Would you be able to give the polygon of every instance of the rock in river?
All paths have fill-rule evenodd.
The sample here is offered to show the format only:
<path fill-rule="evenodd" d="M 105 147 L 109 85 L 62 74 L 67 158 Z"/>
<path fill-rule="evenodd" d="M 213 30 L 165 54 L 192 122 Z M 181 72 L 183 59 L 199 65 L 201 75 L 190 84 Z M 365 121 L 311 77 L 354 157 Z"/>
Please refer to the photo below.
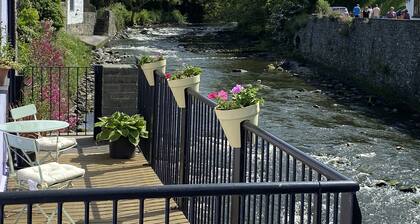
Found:
<path fill-rule="evenodd" d="M 232 69 L 232 72 L 239 73 L 246 73 L 249 71 L 242 69 Z"/>

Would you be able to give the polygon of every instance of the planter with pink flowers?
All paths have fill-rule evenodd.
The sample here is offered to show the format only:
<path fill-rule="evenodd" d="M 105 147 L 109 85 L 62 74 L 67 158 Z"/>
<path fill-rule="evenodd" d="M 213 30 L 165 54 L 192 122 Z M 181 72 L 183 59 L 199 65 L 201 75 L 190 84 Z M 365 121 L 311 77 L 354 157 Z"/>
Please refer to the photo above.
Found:
<path fill-rule="evenodd" d="M 217 105 L 215 109 L 215 113 L 221 125 L 231 147 L 236 148 L 241 148 L 241 123 L 244 121 L 250 121 L 253 125 L 258 125 L 258 118 L 260 109 L 260 105 L 264 100 L 258 96 L 258 88 L 250 86 L 244 87 L 240 85 L 236 85 L 231 91 L 232 95 L 230 99 L 228 94 L 226 91 L 222 90 L 218 92 L 213 92 L 208 95 L 208 98 L 213 99 L 217 101 Z"/>
<path fill-rule="evenodd" d="M 173 94 L 179 108 L 186 108 L 185 97 L 185 89 L 191 88 L 198 92 L 199 91 L 200 77 L 202 73 L 202 69 L 198 67 L 191 66 L 187 66 L 182 70 L 176 72 L 172 74 L 167 73 L 165 76 L 168 81 L 168 84 Z"/>
<path fill-rule="evenodd" d="M 150 87 L 155 85 L 154 75 L 154 71 L 159 71 L 165 74 L 166 70 L 166 59 L 161 55 L 157 55 L 159 56 L 142 56 L 139 60 L 138 67 L 141 68 Z"/>

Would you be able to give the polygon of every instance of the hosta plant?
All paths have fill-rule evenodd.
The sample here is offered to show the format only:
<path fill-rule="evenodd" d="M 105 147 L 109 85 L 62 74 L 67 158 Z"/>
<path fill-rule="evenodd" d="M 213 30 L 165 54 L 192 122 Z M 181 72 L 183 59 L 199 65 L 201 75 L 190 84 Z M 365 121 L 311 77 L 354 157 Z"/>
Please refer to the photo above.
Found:
<path fill-rule="evenodd" d="M 238 84 L 232 88 L 230 92 L 233 95 L 229 98 L 228 92 L 221 90 L 217 92 L 213 92 L 208 94 L 208 99 L 216 100 L 217 104 L 216 109 L 221 110 L 230 110 L 242 108 L 259 103 L 261 104 L 264 102 L 263 98 L 258 95 L 259 88 L 251 85 L 243 86 Z"/>
<path fill-rule="evenodd" d="M 115 112 L 112 116 L 99 118 L 100 121 L 95 124 L 95 127 L 101 127 L 102 129 L 100 133 L 96 137 L 97 141 L 102 141 L 107 140 L 110 142 L 114 142 L 118 140 L 122 137 L 128 138 L 131 144 L 138 147 L 141 138 L 148 138 L 148 133 L 146 129 L 146 122 L 143 116 L 137 115 L 130 116 L 124 113 L 120 112 Z"/>

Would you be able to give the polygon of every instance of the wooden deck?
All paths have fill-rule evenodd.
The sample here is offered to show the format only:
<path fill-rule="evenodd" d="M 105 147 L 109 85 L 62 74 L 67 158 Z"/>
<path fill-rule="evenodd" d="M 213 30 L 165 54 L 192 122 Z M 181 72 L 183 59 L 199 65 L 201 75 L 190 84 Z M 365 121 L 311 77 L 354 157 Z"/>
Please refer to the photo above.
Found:
<path fill-rule="evenodd" d="M 159 179 L 146 161 L 142 154 L 137 154 L 132 160 L 124 160 L 110 159 L 107 150 L 107 146 L 97 146 L 89 139 L 78 139 L 80 147 L 76 150 L 65 154 L 60 157 L 60 163 L 69 163 L 86 170 L 85 176 L 73 182 L 75 188 L 93 188 L 116 187 L 151 186 L 162 185 Z M 90 215 L 90 223 L 112 223 L 112 201 L 106 201 L 104 202 L 92 202 L 89 207 Z M 118 211 L 118 223 L 139 223 L 139 205 L 138 200 L 125 200 L 119 202 Z M 164 199 L 151 199 L 145 201 L 144 223 L 164 223 Z M 64 208 L 77 223 L 83 223 L 84 219 L 84 203 L 65 203 Z M 176 209 L 176 203 L 171 201 L 170 223 L 188 223 L 182 212 Z M 18 212 L 23 206 L 11 205 L 5 207 L 6 223 L 13 223 L 17 216 Z M 33 223 L 46 223 L 46 218 L 34 206 L 33 211 Z M 56 205 L 50 204 L 44 204 L 40 206 L 49 214 L 55 210 Z M 9 191 L 15 190 L 14 184 L 14 180 L 10 179 L 8 186 Z M 19 223 L 26 223 L 26 212 L 20 218 Z M 63 216 L 63 222 L 68 223 L 64 215 Z"/>

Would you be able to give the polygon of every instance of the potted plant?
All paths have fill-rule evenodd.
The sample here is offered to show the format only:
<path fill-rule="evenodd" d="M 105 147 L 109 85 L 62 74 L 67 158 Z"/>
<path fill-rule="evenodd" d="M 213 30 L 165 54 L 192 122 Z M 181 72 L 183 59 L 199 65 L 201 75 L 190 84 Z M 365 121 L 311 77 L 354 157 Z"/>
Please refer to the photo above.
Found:
<path fill-rule="evenodd" d="M 130 116 L 124 113 L 119 112 L 115 112 L 111 117 L 105 117 L 99 118 L 100 121 L 95 124 L 95 127 L 101 127 L 101 132 L 96 136 L 96 140 L 99 141 L 108 140 L 110 143 L 110 157 L 120 159 L 128 159 L 133 157 L 135 152 L 135 148 L 140 144 L 140 138 L 148 138 L 148 133 L 146 129 L 146 122 L 143 116 L 137 115 Z"/>
<path fill-rule="evenodd" d="M 190 66 L 186 66 L 183 70 L 177 71 L 172 74 L 167 73 L 165 76 L 168 81 L 168 84 L 173 94 L 179 108 L 185 108 L 185 88 L 192 88 L 196 91 L 199 92 L 200 76 L 202 74 L 202 70 L 200 67 Z"/>
<path fill-rule="evenodd" d="M 229 100 L 229 94 L 223 90 L 208 94 L 208 98 L 211 99 L 216 100 L 217 104 L 215 108 L 215 113 L 222 127 L 230 145 L 234 148 L 241 148 L 241 122 L 247 120 L 256 125 L 258 125 L 258 117 L 260 109 L 260 104 L 263 103 L 263 99 L 258 96 L 259 88 L 250 85 L 245 87 L 238 84 L 231 89 L 232 96 Z"/>
<path fill-rule="evenodd" d="M 2 86 L 6 84 L 5 82 L 7 77 L 7 75 L 10 69 L 14 69 L 18 70 L 20 69 L 20 65 L 16 62 L 14 60 L 15 55 L 14 51 L 10 46 L 8 43 L 0 47 L 0 86 Z M 0 37 L 0 41 L 1 43 L 1 39 Z"/>
<path fill-rule="evenodd" d="M 155 85 L 154 76 L 154 71 L 156 70 L 161 71 L 164 75 L 166 71 L 166 59 L 162 56 L 164 55 L 150 56 L 146 55 L 141 57 L 138 61 L 138 65 L 142 70 L 145 76 L 147 81 L 150 86 L 154 86 Z"/>

